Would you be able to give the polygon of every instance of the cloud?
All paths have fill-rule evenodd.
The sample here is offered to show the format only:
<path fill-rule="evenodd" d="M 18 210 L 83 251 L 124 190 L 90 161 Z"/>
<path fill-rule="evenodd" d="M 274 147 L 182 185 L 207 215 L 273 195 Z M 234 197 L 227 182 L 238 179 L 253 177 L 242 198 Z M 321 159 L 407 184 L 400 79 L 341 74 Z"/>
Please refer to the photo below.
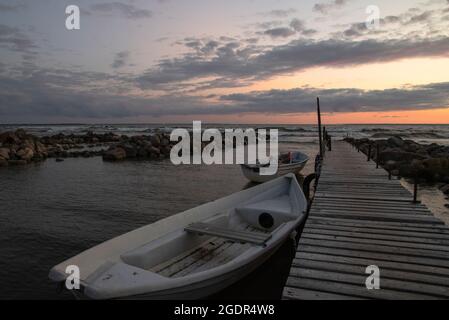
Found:
<path fill-rule="evenodd" d="M 269 29 L 263 32 L 265 33 L 263 34 L 271 36 L 273 38 L 283 37 L 284 38 L 289 37 L 295 34 L 296 34 L 295 30 L 288 28 L 284 27 L 281 27 L 277 28 Z"/>
<path fill-rule="evenodd" d="M 112 68 L 117 69 L 122 67 L 125 66 L 129 58 L 130 53 L 128 52 L 130 51 L 123 51 L 118 53 L 117 53 L 114 58 L 113 62 L 111 65 Z"/>
<path fill-rule="evenodd" d="M 316 30 L 312 29 L 308 29 L 305 27 L 305 23 L 301 20 L 300 20 L 296 18 L 290 22 L 289 27 L 281 27 L 271 28 L 263 32 L 264 35 L 268 35 L 273 38 L 286 38 L 294 35 L 298 33 L 307 36 L 316 33 Z"/>
<path fill-rule="evenodd" d="M 419 34 L 423 36 L 430 36 L 426 31 L 431 31 L 433 35 L 438 34 L 443 35 L 447 35 L 447 28 L 438 24 L 445 20 L 444 14 L 444 10 L 429 10 L 423 11 L 418 8 L 412 8 L 400 14 L 387 16 L 379 20 L 379 28 L 369 29 L 366 24 L 366 22 L 352 23 L 346 29 L 341 32 L 332 33 L 334 37 L 355 38 L 371 35 L 385 34 L 388 33 L 384 38 L 391 37 L 393 34 L 397 37 L 406 37 L 410 38 Z"/>
<path fill-rule="evenodd" d="M 17 28 L 11 27 L 4 25 L 0 24 L 0 46 L 5 47 L 13 51 L 30 54 L 35 54 L 34 50 L 37 46 L 30 38 Z"/>
<path fill-rule="evenodd" d="M 138 8 L 131 4 L 127 4 L 120 2 L 112 2 L 108 3 L 104 3 L 96 4 L 90 6 L 90 10 L 92 11 L 104 13 L 117 13 L 128 19 L 136 19 L 149 18 L 152 16 L 152 12 L 150 10 Z"/>
<path fill-rule="evenodd" d="M 313 10 L 322 14 L 327 14 L 331 11 L 342 7 L 348 3 L 348 0 L 333 0 L 332 2 L 320 3 L 315 4 L 313 8 Z"/>
<path fill-rule="evenodd" d="M 422 110 L 440 108 L 449 108 L 449 82 L 399 88 L 380 90 L 366 90 L 350 88 L 334 89 L 299 88 L 288 90 L 275 90 L 238 94 L 234 94 L 221 97 L 221 100 L 225 101 L 236 107 L 233 111 L 242 112 L 275 113 L 282 114 L 308 112 L 315 112 L 314 100 L 318 95 L 322 101 L 322 112 L 370 112 L 412 110 Z"/>
<path fill-rule="evenodd" d="M 419 39 L 414 40 L 402 39 L 371 40 L 351 41 L 334 39 L 317 41 L 313 40 L 295 40 L 283 45 L 275 46 L 268 50 L 264 47 L 260 48 L 256 46 L 245 47 L 242 43 L 220 43 L 216 48 L 213 56 L 205 56 L 201 54 L 188 53 L 181 57 L 172 59 L 163 59 L 153 68 L 136 77 L 137 84 L 144 89 L 161 89 L 170 87 L 176 83 L 213 77 L 238 83 L 242 81 L 246 83 L 266 79 L 279 75 L 296 72 L 315 67 L 343 67 L 421 57 L 449 57 L 449 38 L 439 38 Z"/>
<path fill-rule="evenodd" d="M 297 12 L 297 10 L 293 8 L 288 8 L 290 9 L 283 9 L 273 10 L 263 13 L 263 15 L 268 16 L 270 16 L 278 18 L 285 18 Z"/>
<path fill-rule="evenodd" d="M 19 10 L 25 7 L 25 5 L 20 3 L 12 4 L 4 4 L 0 3 L 0 12 L 14 12 Z"/>
<path fill-rule="evenodd" d="M 0 117 L 5 121 L 25 121 L 29 119 L 70 119 L 74 121 L 86 120 L 97 121 L 101 119 L 123 119 L 142 116 L 156 117 L 182 115 L 217 115 L 230 114 L 234 115 L 251 113 L 268 114 L 288 114 L 315 111 L 314 101 L 318 95 L 322 99 L 322 112 L 350 112 L 420 110 L 449 107 L 449 82 L 437 83 L 381 90 L 365 90 L 353 88 L 327 89 L 305 87 L 286 90 L 273 90 L 225 95 L 200 96 L 176 94 L 157 96 L 142 96 L 129 94 L 129 90 L 122 92 L 113 89 L 115 85 L 122 88 L 130 85 L 128 79 L 112 77 L 108 74 L 54 69 L 40 69 L 34 66 L 34 69 L 8 76 L 0 74 Z"/>

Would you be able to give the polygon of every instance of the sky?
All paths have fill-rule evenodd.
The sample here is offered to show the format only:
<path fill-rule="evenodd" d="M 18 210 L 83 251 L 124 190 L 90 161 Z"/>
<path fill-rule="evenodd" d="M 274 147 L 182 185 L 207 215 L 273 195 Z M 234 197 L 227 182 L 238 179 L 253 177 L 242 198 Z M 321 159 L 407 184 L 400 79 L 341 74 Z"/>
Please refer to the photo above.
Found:
<path fill-rule="evenodd" d="M 196 120 L 221 123 L 316 123 L 316 96 L 320 98 L 325 123 L 449 123 L 449 0 L 303 0 L 115 0 L 0 0 L 0 123 L 186 123 Z M 66 29 L 66 8 L 71 4 L 80 8 L 80 30 Z"/>

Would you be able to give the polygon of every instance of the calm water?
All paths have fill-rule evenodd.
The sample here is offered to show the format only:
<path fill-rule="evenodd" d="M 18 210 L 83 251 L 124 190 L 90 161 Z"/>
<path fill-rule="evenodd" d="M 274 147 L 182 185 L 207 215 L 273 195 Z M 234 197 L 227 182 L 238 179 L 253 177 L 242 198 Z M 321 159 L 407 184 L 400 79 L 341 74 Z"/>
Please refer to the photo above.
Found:
<path fill-rule="evenodd" d="M 66 294 L 60 294 L 47 277 L 49 269 L 54 265 L 88 248 L 126 232 L 176 213 L 249 187 L 238 166 L 231 165 L 213 166 L 173 166 L 170 161 L 106 163 L 100 157 L 87 159 L 71 159 L 58 163 L 51 159 L 39 164 L 21 168 L 0 168 L 0 299 L 30 298 L 35 299 L 72 298 Z M 293 244 L 288 241 L 270 261 L 247 278 L 212 298 L 279 298 L 293 252 Z M 281 130 L 281 150 L 298 149 L 308 154 L 311 159 L 303 174 L 313 173 L 313 162 L 317 149 L 317 142 L 312 125 L 304 131 L 299 133 L 292 130 Z M 425 200 L 437 214 L 448 222 L 449 213 L 444 207 L 444 198 L 434 187 L 428 187 L 423 192 Z M 59 127 L 48 130 L 82 131 L 84 127 Z M 139 126 L 127 130 L 132 133 L 141 131 L 143 127 Z M 335 135 L 346 133 L 340 128 L 334 126 Z M 33 127 L 37 132 L 40 127 Z"/>

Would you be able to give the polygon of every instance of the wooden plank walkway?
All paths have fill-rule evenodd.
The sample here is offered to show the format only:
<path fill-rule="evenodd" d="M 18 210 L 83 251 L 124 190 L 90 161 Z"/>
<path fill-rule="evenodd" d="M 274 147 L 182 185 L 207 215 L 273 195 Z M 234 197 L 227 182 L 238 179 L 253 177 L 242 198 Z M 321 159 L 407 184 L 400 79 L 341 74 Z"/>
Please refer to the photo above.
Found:
<path fill-rule="evenodd" d="M 398 180 L 389 180 L 386 171 L 377 168 L 374 162 L 368 162 L 365 154 L 359 153 L 348 144 L 342 141 L 334 143 L 333 151 L 326 153 L 321 175 L 313 203 L 299 242 L 297 250 L 283 294 L 283 299 L 449 299 L 449 229 L 423 205 L 412 203 L 412 194 L 402 186 Z M 380 268 L 380 289 L 367 290 L 365 283 L 369 274 L 365 273 L 366 267 L 374 264 Z"/>

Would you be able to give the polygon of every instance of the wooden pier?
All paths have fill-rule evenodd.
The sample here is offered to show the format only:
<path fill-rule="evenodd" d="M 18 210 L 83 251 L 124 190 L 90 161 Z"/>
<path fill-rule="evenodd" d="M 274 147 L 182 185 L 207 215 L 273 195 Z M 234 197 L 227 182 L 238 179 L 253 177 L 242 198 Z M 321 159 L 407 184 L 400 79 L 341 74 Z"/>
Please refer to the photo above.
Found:
<path fill-rule="evenodd" d="M 449 228 L 440 220 L 434 217 L 424 205 L 413 202 L 413 195 L 401 185 L 398 180 L 389 180 L 387 172 L 381 168 L 376 169 L 376 164 L 346 142 L 341 141 L 333 143 L 332 152 L 327 152 L 323 162 L 321 174 L 313 203 L 298 244 L 297 250 L 283 294 L 284 299 L 441 299 L 449 298 Z M 380 289 L 367 289 L 366 282 L 371 273 L 366 273 L 366 268 L 372 265 L 378 266 L 380 273 Z"/>

